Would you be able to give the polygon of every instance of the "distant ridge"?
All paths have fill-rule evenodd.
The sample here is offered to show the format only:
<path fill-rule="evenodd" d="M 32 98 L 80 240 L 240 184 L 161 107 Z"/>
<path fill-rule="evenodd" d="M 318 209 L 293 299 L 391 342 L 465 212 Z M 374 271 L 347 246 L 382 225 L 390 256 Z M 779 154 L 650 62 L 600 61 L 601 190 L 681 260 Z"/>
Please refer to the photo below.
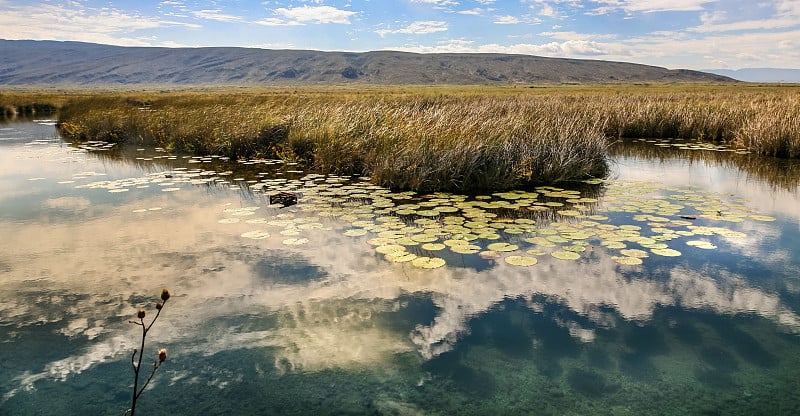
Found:
<path fill-rule="evenodd" d="M 13 40 L 0 40 L 0 85 L 76 85 L 80 86 L 169 85 L 282 85 L 317 84 L 489 84 L 659 82 L 730 82 L 735 80 L 724 76 L 689 70 L 671 70 L 659 67 L 630 63 L 503 54 L 421 54 L 387 51 L 357 53 L 296 50 L 272 50 L 228 47 L 194 48 L 124 47 L 76 42 Z"/>
<path fill-rule="evenodd" d="M 725 76 L 738 80 L 746 82 L 781 83 L 800 83 L 800 69 L 778 68 L 744 68 L 736 70 L 715 69 L 703 71 Z"/>

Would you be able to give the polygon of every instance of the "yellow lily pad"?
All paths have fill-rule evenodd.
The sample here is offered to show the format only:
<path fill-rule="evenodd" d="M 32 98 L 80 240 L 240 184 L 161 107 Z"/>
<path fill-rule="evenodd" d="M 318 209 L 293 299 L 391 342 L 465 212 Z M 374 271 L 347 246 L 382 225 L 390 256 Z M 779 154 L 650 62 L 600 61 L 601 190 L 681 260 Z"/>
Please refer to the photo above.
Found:
<path fill-rule="evenodd" d="M 412 253 L 401 251 L 395 251 L 397 252 L 392 252 L 385 255 L 386 259 L 391 261 L 397 263 L 409 262 L 415 260 L 418 256 Z"/>
<path fill-rule="evenodd" d="M 509 252 L 514 251 L 520 249 L 517 245 L 501 242 L 497 243 L 488 244 L 487 248 L 488 250 L 502 252 Z"/>
<path fill-rule="evenodd" d="M 645 258 L 649 257 L 649 255 L 646 251 L 637 249 L 624 249 L 619 252 L 624 256 L 628 257 L 641 258 Z"/>
<path fill-rule="evenodd" d="M 441 267 L 445 265 L 446 263 L 444 259 L 435 257 L 428 257 L 422 256 L 424 257 L 418 257 L 412 260 L 412 265 L 416 267 L 427 269 L 432 269 Z"/>
<path fill-rule="evenodd" d="M 455 253 L 462 254 L 475 254 L 481 251 L 481 247 L 476 245 L 466 244 L 450 246 L 450 250 Z"/>
<path fill-rule="evenodd" d="M 506 263 L 517 266 L 525 267 L 534 265 L 538 263 L 538 259 L 534 257 L 528 256 L 509 256 L 504 259 Z"/>
<path fill-rule="evenodd" d="M 257 240 L 269 238 L 270 236 L 269 232 L 258 230 L 254 230 L 256 231 L 251 231 L 241 234 L 241 237 L 246 238 Z"/>
<path fill-rule="evenodd" d="M 376 247 L 375 251 L 382 254 L 386 254 L 396 252 L 405 252 L 406 250 L 405 246 L 394 244 L 385 244 L 387 245 L 383 245 Z"/>
<path fill-rule="evenodd" d="M 652 249 L 651 252 L 658 255 L 668 257 L 674 257 L 681 256 L 681 254 L 679 251 L 672 249 L 667 248 L 665 249 Z"/>
<path fill-rule="evenodd" d="M 421 245 L 421 248 L 425 250 L 432 251 L 436 251 L 444 249 L 446 247 L 444 244 L 438 243 L 426 243 Z"/>
<path fill-rule="evenodd" d="M 553 257 L 562 260 L 576 260 L 580 258 L 580 254 L 570 251 L 555 251 L 551 253 L 552 258 Z"/>
<path fill-rule="evenodd" d="M 346 236 L 352 237 L 356 237 L 366 235 L 367 231 L 361 228 L 353 228 L 355 229 L 350 229 L 342 233 Z"/>
<path fill-rule="evenodd" d="M 718 247 L 717 246 L 707 241 L 699 240 L 691 240 L 686 242 L 687 245 L 702 249 L 706 249 L 708 250 L 715 249 Z"/>

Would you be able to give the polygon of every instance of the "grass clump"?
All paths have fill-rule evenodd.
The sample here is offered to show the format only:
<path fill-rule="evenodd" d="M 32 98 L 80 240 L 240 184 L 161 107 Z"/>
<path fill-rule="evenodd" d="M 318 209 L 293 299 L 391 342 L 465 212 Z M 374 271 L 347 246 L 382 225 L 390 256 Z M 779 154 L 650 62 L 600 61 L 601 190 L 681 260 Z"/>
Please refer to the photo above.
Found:
<path fill-rule="evenodd" d="M 570 106 L 558 97 L 539 100 L 495 94 L 427 94 L 398 92 L 386 94 L 325 93 L 312 90 L 301 93 L 272 93 L 263 95 L 197 94 L 177 94 L 143 100 L 122 96 L 94 96 L 71 101 L 62 108 L 59 119 L 60 132 L 70 140 L 126 141 L 140 145 L 151 144 L 172 150 L 243 158 L 272 157 L 305 161 L 321 171 L 331 173 L 368 175 L 383 186 L 421 191 L 438 190 L 470 191 L 511 188 L 533 184 L 604 175 L 607 169 L 606 152 L 607 141 L 603 135 L 602 122 L 592 116 L 572 117 Z M 137 104 L 146 100 L 147 106 Z"/>

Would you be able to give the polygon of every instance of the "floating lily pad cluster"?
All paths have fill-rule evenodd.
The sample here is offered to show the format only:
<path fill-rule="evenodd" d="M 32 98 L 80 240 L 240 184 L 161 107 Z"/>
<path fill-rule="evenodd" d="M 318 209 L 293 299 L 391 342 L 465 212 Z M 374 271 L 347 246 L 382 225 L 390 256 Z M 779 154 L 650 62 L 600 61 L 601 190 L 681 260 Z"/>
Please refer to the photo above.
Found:
<path fill-rule="evenodd" d="M 185 185 L 204 185 L 216 182 L 227 182 L 222 176 L 226 176 L 225 172 L 220 173 L 213 171 L 196 169 L 190 170 L 186 168 L 177 167 L 170 171 L 148 173 L 140 177 L 128 178 L 113 180 L 98 181 L 76 186 L 76 188 L 83 189 L 105 189 L 112 193 L 127 192 L 132 189 L 145 189 L 154 186 L 158 186 L 162 192 L 173 192 L 178 191 Z M 94 172 L 89 172 L 74 175 L 73 179 L 84 179 L 90 176 L 99 176 L 104 174 L 98 174 Z"/>
<path fill-rule="evenodd" d="M 655 146 L 665 148 L 675 148 L 680 150 L 701 151 L 731 152 L 742 155 L 750 154 L 751 152 L 745 149 L 737 148 L 732 148 L 725 145 L 708 142 L 696 141 L 687 141 L 667 139 L 638 139 L 635 141 L 653 144 Z"/>
<path fill-rule="evenodd" d="M 77 146 L 80 150 L 81 149 L 88 151 L 107 151 L 113 149 L 117 146 L 117 143 L 108 142 L 104 141 L 87 141 L 83 142 Z"/>
<path fill-rule="evenodd" d="M 747 221 L 771 221 L 775 218 L 748 211 L 744 200 L 694 188 L 665 188 L 657 183 L 586 180 L 582 191 L 545 186 L 526 191 L 509 191 L 471 197 L 442 192 L 422 195 L 411 192 L 396 192 L 371 184 L 368 178 L 313 174 L 301 175 L 302 169 L 286 170 L 287 163 L 277 160 L 246 160 L 238 163 L 249 166 L 265 166 L 264 172 L 236 177 L 233 172 L 176 167 L 168 171 L 151 173 L 138 178 L 94 182 L 78 187 L 106 189 L 110 192 L 125 192 L 131 189 L 158 186 L 165 192 L 180 190 L 185 185 L 205 185 L 221 182 L 234 189 L 240 186 L 248 192 L 271 195 L 282 191 L 298 195 L 298 204 L 284 209 L 280 204 L 224 209 L 220 223 L 245 223 L 254 227 L 240 235 L 253 241 L 279 237 L 285 245 L 305 245 L 316 231 L 332 231 L 332 222 L 339 228 L 345 223 L 344 236 L 363 239 L 388 261 L 424 268 L 443 267 L 451 259 L 468 256 L 524 267 L 534 266 L 544 258 L 562 261 L 572 261 L 606 255 L 621 265 L 637 266 L 651 257 L 678 257 L 686 250 L 715 250 L 723 238 L 744 238 L 745 234 L 723 225 Z M 189 164 L 213 162 L 223 157 L 187 157 Z M 296 175 L 294 179 L 276 175 L 276 167 Z"/>
<path fill-rule="evenodd" d="M 605 183 L 602 197 L 554 187 L 539 187 L 532 191 L 511 191 L 471 197 L 446 193 L 419 195 L 409 192 L 394 192 L 362 181 L 349 178 L 311 174 L 295 180 L 280 178 L 265 179 L 250 187 L 263 193 L 296 192 L 300 197 L 294 212 L 319 218 L 332 218 L 350 225 L 342 232 L 347 237 L 362 238 L 387 260 L 396 263 L 408 263 L 421 268 L 443 267 L 454 255 L 474 255 L 487 260 L 502 260 L 511 265 L 523 267 L 535 266 L 543 256 L 568 261 L 610 253 L 613 260 L 622 265 L 639 265 L 650 257 L 677 257 L 686 249 L 712 250 L 718 246 L 711 239 L 746 237 L 744 233 L 720 226 L 705 225 L 709 222 L 769 221 L 775 218 L 750 213 L 742 200 L 730 199 L 723 195 L 692 189 L 664 188 L 654 183 Z M 587 182 L 597 185 L 606 181 L 592 180 Z"/>

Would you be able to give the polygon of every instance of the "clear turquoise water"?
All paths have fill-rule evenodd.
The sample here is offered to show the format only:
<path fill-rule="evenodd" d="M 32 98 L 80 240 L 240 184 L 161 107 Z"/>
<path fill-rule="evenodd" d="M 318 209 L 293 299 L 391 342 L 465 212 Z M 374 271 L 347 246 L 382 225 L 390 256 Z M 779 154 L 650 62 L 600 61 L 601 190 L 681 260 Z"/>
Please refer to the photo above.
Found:
<path fill-rule="evenodd" d="M 0 124 L 0 414 L 121 414 L 129 406 L 132 378 L 129 356 L 138 343 L 137 327 L 128 323 L 140 306 L 152 310 L 162 286 L 174 293 L 149 336 L 145 357 L 155 360 L 158 348 L 167 348 L 170 356 L 136 406 L 139 414 L 595 414 L 624 415 L 699 414 L 800 415 L 800 218 L 797 167 L 750 156 L 659 147 L 649 143 L 629 144 L 615 149 L 613 177 L 603 185 L 574 184 L 588 200 L 542 210 L 491 207 L 483 209 L 499 238 L 470 240 L 482 250 L 496 241 L 517 245 L 517 250 L 482 256 L 407 244 L 402 253 L 445 259 L 447 265 L 430 270 L 392 261 L 379 247 L 398 243 L 373 240 L 399 230 L 413 238 L 427 226 L 440 244 L 461 236 L 445 219 L 473 212 L 451 195 L 402 196 L 354 182 L 311 177 L 294 165 L 173 158 L 153 149 L 83 150 L 61 143 L 48 123 Z M 636 225 L 638 237 L 664 237 L 664 228 L 693 233 L 666 240 L 625 242 L 627 248 L 648 253 L 640 265 L 618 264 L 622 249 L 609 248 L 602 228 Z M 555 248 L 530 243 L 526 238 L 560 235 L 579 226 L 592 231 L 577 260 L 560 260 L 549 254 L 573 242 L 554 242 Z M 421 202 L 433 206 L 457 206 L 456 213 L 398 215 L 392 206 Z M 266 194 L 282 189 L 301 193 L 299 205 L 282 208 L 269 205 Z M 681 253 L 676 257 L 656 255 L 647 245 L 662 243 Z M 536 264 L 525 268 L 504 261 L 513 255 L 537 258 Z M 540 189 L 538 203 L 566 200 Z M 253 230 L 270 234 L 261 240 L 242 236 Z M 581 217 L 556 213 L 576 205 Z M 714 244 L 706 250 L 687 244 L 690 240 Z M 488 195 L 492 200 L 513 204 L 520 200 Z M 681 205 L 679 210 L 665 213 L 664 204 Z M 370 229 L 362 235 L 346 234 L 352 229 Z M 698 226 L 718 227 L 705 235 Z"/>

